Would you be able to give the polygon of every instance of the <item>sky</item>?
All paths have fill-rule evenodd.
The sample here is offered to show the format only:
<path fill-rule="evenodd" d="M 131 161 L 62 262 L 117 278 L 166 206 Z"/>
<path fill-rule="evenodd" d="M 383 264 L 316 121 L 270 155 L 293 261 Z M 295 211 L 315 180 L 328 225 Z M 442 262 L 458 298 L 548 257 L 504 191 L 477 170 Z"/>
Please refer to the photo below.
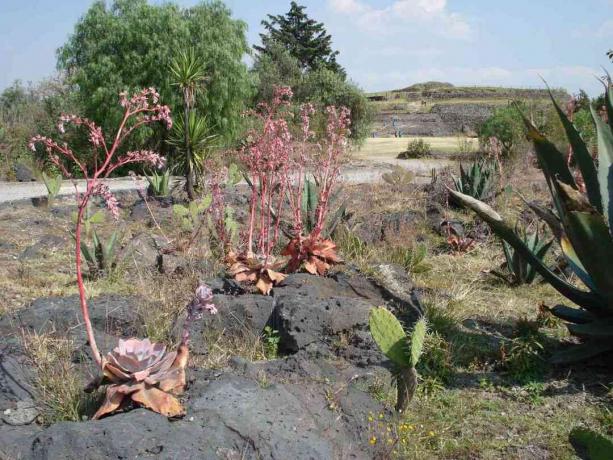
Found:
<path fill-rule="evenodd" d="M 390 90 L 429 80 L 447 81 L 457 85 L 479 85 L 541 87 L 543 77 L 552 87 L 564 87 L 575 94 L 581 87 L 594 97 L 602 88 L 595 77 L 603 74 L 603 67 L 613 74 L 613 66 L 604 53 L 613 47 L 613 0 L 301 0 L 309 16 L 324 23 L 333 40 L 333 45 L 340 53 L 338 60 L 345 68 L 350 78 L 366 91 Z M 91 0 L 0 0 L 0 91 L 17 79 L 36 82 L 54 73 L 56 60 L 55 50 L 67 40 L 76 22 L 90 6 Z M 289 10 L 289 0 L 225 0 L 235 17 L 247 22 L 250 44 L 259 43 L 260 22 L 268 14 L 282 14 Z M 174 0 L 182 6 L 194 5 L 197 0 Z M 163 3 L 159 0 L 150 0 L 153 4 Z"/>

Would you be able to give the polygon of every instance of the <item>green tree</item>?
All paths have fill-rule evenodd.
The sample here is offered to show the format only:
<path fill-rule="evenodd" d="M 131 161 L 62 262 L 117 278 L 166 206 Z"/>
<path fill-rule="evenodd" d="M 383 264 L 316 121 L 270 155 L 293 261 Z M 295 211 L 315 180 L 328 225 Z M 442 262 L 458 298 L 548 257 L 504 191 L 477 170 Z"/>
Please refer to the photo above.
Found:
<path fill-rule="evenodd" d="M 372 121 L 372 111 L 367 99 L 362 91 L 354 84 L 344 79 L 341 75 L 329 69 L 321 68 L 305 75 L 301 83 L 295 90 L 297 101 L 306 101 L 323 106 L 345 106 L 351 110 L 351 139 L 355 142 L 359 143 L 367 137 Z"/>
<path fill-rule="evenodd" d="M 481 145 L 486 145 L 490 137 L 496 137 L 501 143 L 503 150 L 502 154 L 505 158 L 509 158 L 514 152 L 514 149 L 521 140 L 524 132 L 520 111 L 512 105 L 509 105 L 495 110 L 493 115 L 482 124 L 479 130 L 479 140 Z"/>
<path fill-rule="evenodd" d="M 284 15 L 267 15 L 268 20 L 263 20 L 262 24 L 267 32 L 260 34 L 262 45 L 253 47 L 261 54 L 268 54 L 274 52 L 275 45 L 282 45 L 298 62 L 302 71 L 311 71 L 323 67 L 344 75 L 344 70 L 336 61 L 339 52 L 332 50 L 332 38 L 327 32 L 323 23 L 311 19 L 305 12 L 305 8 L 292 0 L 289 12 Z"/>
<path fill-rule="evenodd" d="M 57 121 L 61 113 L 74 113 L 80 111 L 74 89 L 66 83 L 65 79 L 61 74 L 44 80 L 34 85 L 24 86 L 20 81 L 16 81 L 0 94 L 0 177 L 12 178 L 15 165 L 20 162 L 29 163 L 33 162 L 44 169 L 46 165 L 47 155 L 40 157 L 32 157 L 32 153 L 27 147 L 30 138 L 36 134 L 48 136 L 57 134 Z M 78 145 L 78 139 L 72 138 L 73 145 Z"/>
<path fill-rule="evenodd" d="M 206 90 L 196 102 L 196 108 L 202 113 L 206 113 L 214 129 L 228 141 L 232 140 L 240 128 L 240 116 L 251 93 L 252 87 L 246 67 L 242 60 L 249 49 L 245 35 L 246 26 L 244 22 L 231 18 L 231 12 L 219 1 L 198 4 L 190 8 L 183 9 L 174 4 L 149 5 L 146 0 L 116 0 L 107 8 L 105 1 L 97 0 L 75 26 L 74 32 L 65 45 L 58 50 L 58 68 L 67 70 L 71 82 L 77 85 L 85 115 L 105 128 L 115 126 L 121 114 L 117 107 L 117 94 L 122 91 L 130 91 L 151 86 L 158 88 L 164 103 L 169 104 L 175 113 L 181 110 L 182 97 L 172 90 L 168 67 L 178 50 L 192 47 L 203 61 L 207 78 Z M 142 143 L 145 138 L 151 138 L 154 132 L 144 130 L 143 138 L 134 140 Z M 152 141 L 159 143 L 159 133 Z"/>
<path fill-rule="evenodd" d="M 278 86 L 289 86 L 294 90 L 300 86 L 302 82 L 303 74 L 298 60 L 292 56 L 284 47 L 277 43 L 271 43 L 268 48 L 268 52 L 257 55 L 252 68 L 252 72 L 255 77 L 256 83 L 256 102 L 267 101 L 273 100 L 274 88 Z"/>

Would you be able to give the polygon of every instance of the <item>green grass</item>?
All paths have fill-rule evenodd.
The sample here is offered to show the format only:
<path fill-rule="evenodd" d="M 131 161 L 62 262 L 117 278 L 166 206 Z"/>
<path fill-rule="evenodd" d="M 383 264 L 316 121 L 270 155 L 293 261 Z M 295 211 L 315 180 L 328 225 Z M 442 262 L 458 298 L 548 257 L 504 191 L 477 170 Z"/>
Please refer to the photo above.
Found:
<path fill-rule="evenodd" d="M 368 138 L 360 149 L 353 152 L 353 158 L 358 159 L 367 159 L 376 160 L 395 159 L 398 154 L 406 149 L 409 142 L 415 139 L 422 139 L 430 144 L 433 153 L 454 154 L 460 153 L 460 141 L 464 139 L 472 148 L 475 152 L 478 147 L 478 143 L 477 139 L 454 136 L 442 137 L 428 137 L 409 136 L 400 138 Z"/>

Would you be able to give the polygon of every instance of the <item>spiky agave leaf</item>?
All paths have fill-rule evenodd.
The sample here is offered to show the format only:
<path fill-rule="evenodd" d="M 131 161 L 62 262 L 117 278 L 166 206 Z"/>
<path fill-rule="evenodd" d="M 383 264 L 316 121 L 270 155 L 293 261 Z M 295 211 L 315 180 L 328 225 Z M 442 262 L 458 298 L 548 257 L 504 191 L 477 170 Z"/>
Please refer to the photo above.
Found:
<path fill-rule="evenodd" d="M 521 239 L 515 233 L 512 228 L 496 211 L 486 204 L 469 196 L 450 190 L 450 192 L 460 203 L 476 212 L 492 229 L 497 235 L 506 241 L 523 257 L 531 263 L 539 274 L 557 290 L 572 301 L 585 308 L 600 308 L 601 298 L 596 293 L 583 291 L 579 289 L 557 276 L 540 260 L 533 254 Z"/>

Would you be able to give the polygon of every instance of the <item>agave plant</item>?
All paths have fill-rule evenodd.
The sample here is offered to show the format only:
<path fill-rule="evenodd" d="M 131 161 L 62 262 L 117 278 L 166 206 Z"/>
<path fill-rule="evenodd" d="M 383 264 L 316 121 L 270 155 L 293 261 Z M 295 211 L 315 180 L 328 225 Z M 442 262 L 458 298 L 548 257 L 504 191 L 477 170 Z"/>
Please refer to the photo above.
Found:
<path fill-rule="evenodd" d="M 161 172 L 153 171 L 148 175 L 146 176 L 147 182 L 148 180 L 150 190 L 154 197 L 158 198 L 162 198 L 170 196 L 170 170 L 168 167 L 165 171 Z"/>
<path fill-rule="evenodd" d="M 506 241 L 502 240 L 502 245 L 505 258 L 505 266 L 508 273 L 502 273 L 494 270 L 490 273 L 506 281 L 511 285 L 531 284 L 535 280 L 537 273 L 534 267 L 511 246 Z M 539 233 L 538 228 L 533 232 L 528 232 L 525 226 L 521 226 L 518 221 L 515 227 L 515 232 L 532 253 L 540 260 L 543 261 L 554 240 L 545 241 Z"/>
<path fill-rule="evenodd" d="M 494 163 L 487 159 L 481 159 L 475 161 L 466 171 L 461 163 L 460 166 L 460 177 L 453 177 L 454 187 L 456 191 L 480 200 L 489 200 L 494 194 L 497 181 L 496 168 Z"/>
<path fill-rule="evenodd" d="M 398 191 L 402 191 L 412 184 L 415 179 L 415 174 L 411 171 L 398 165 L 394 165 L 391 171 L 383 174 L 382 178 L 387 184 L 391 185 L 393 190 Z"/>
<path fill-rule="evenodd" d="M 383 306 L 371 309 L 369 316 L 369 326 L 372 337 L 385 355 L 393 364 L 397 390 L 396 411 L 404 412 L 415 393 L 418 382 L 418 377 L 416 366 L 421 356 L 427 331 L 427 322 L 422 316 L 415 324 L 409 337 L 406 333 L 401 324 L 395 316 Z"/>
<path fill-rule="evenodd" d="M 303 229 L 306 233 L 310 233 L 316 228 L 318 198 L 320 192 L 319 187 L 316 182 L 305 177 L 304 181 L 301 206 L 302 214 Z M 338 226 L 347 215 L 346 207 L 344 203 L 337 204 L 342 190 L 340 186 L 330 197 L 330 207 L 336 207 L 336 212 L 331 215 L 326 215 L 324 226 L 322 230 L 322 235 L 326 238 L 330 237 L 334 232 Z"/>
<path fill-rule="evenodd" d="M 88 265 L 90 277 L 97 277 L 110 274 L 117 264 L 117 243 L 119 239 L 119 232 L 114 230 L 108 240 L 104 241 L 95 230 L 92 233 L 92 244 L 91 248 L 83 239 L 81 242 L 81 251 Z"/>
<path fill-rule="evenodd" d="M 58 174 L 54 176 L 49 176 L 43 171 L 42 178 L 44 183 L 47 190 L 48 198 L 48 204 L 51 205 L 52 201 L 56 198 L 59 193 L 62 183 L 62 175 Z"/>
<path fill-rule="evenodd" d="M 473 210 L 488 223 L 494 232 L 508 243 L 520 255 L 528 261 L 541 276 L 557 290 L 581 308 L 573 308 L 561 305 L 551 308 L 552 314 L 568 322 L 569 332 L 581 339 L 581 344 L 559 352 L 553 356 L 553 362 L 562 363 L 580 361 L 613 350 L 613 240 L 611 232 L 613 228 L 613 99 L 611 79 L 606 78 L 605 103 L 608 122 L 604 121 L 592 108 L 592 115 L 597 129 L 598 149 L 598 163 L 594 162 L 583 139 L 553 98 L 551 98 L 564 127 L 578 167 L 578 180 L 571 172 L 563 154 L 525 118 L 528 136 L 534 143 L 536 154 L 549 188 L 555 208 L 555 213 L 544 208 L 530 206 L 549 225 L 573 271 L 586 287 L 581 289 L 556 276 L 513 230 L 511 226 L 495 211 L 484 203 L 464 194 L 452 191 L 453 196 L 460 202 Z M 585 185 L 585 194 L 581 192 L 581 183 Z"/>

